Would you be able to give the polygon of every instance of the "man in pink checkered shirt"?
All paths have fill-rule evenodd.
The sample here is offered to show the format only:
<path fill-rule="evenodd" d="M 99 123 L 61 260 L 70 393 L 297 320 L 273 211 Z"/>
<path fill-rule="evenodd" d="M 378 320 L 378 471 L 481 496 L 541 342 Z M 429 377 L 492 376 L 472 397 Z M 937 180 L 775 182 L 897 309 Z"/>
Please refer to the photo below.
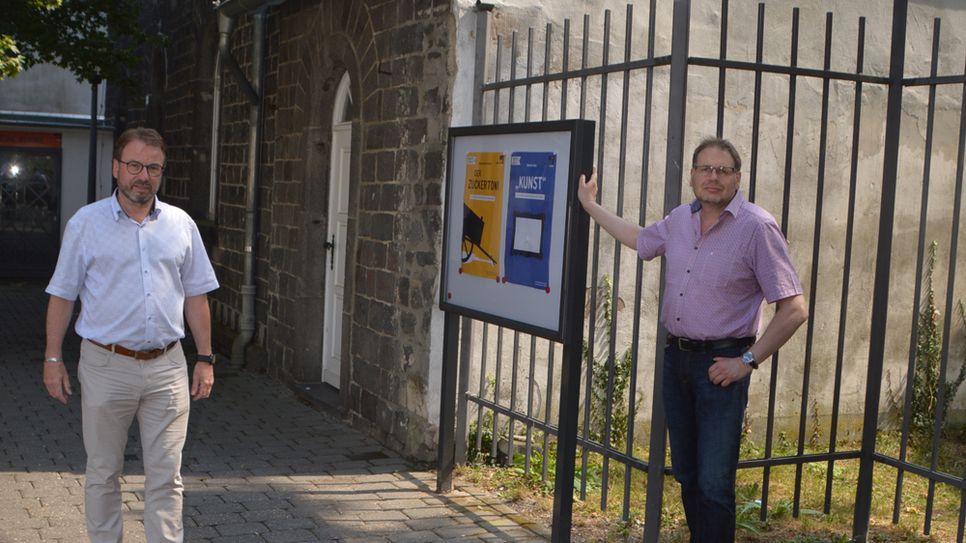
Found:
<path fill-rule="evenodd" d="M 677 207 L 662 220 L 643 228 L 598 205 L 596 169 L 588 180 L 581 175 L 577 197 L 593 219 L 621 243 L 635 249 L 643 260 L 664 256 L 667 270 L 660 320 L 668 332 L 662 386 L 672 454 L 672 470 L 680 485 L 692 543 L 734 542 L 735 525 L 735 482 L 741 434 L 751 372 L 784 345 L 808 316 L 802 288 L 789 256 L 787 243 L 774 218 L 762 208 L 746 200 L 740 191 L 741 157 L 733 145 L 727 140 L 712 138 L 702 141 L 693 152 L 690 183 L 696 200 Z M 763 300 L 777 305 L 776 314 L 758 337 Z"/>

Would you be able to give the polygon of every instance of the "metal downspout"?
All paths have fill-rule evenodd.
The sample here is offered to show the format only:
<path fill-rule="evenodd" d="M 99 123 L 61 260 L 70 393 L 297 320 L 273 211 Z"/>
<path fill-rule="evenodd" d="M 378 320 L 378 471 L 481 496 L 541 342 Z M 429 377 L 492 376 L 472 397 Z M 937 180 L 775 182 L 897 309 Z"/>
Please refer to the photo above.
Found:
<path fill-rule="evenodd" d="M 208 220 L 217 221 L 217 178 L 219 151 L 221 92 L 222 81 L 221 77 L 222 49 L 221 39 L 224 38 L 227 46 L 227 35 L 219 34 L 219 46 L 216 54 L 213 78 L 212 109 L 213 107 L 212 118 L 210 161 L 209 194 Z"/>
<path fill-rule="evenodd" d="M 232 345 L 231 360 L 232 367 L 239 368 L 245 364 L 245 349 L 254 337 L 256 327 L 255 310 L 255 300 L 256 288 L 254 276 L 255 260 L 254 252 L 257 214 L 257 181 L 259 176 L 260 162 L 259 150 L 261 138 L 261 122 L 262 108 L 261 91 L 262 87 L 266 5 L 252 13 L 253 20 L 251 85 L 230 52 L 228 41 L 234 26 L 234 17 L 219 11 L 219 55 L 227 64 L 248 96 L 250 103 L 246 193 L 243 283 L 241 287 L 242 303 L 242 312 L 239 318 L 238 328 L 239 332 Z"/>

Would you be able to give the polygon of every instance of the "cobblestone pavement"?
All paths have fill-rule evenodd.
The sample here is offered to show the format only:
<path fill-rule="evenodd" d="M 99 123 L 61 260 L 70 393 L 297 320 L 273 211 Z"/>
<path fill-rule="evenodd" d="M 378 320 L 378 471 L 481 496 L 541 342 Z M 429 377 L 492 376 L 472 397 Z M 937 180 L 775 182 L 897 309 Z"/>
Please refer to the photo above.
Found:
<path fill-rule="evenodd" d="M 245 371 L 229 374 L 221 372 L 211 399 L 193 403 L 184 460 L 186 540 L 235 543 L 325 541 L 355 542 L 518 541 L 546 541 L 547 529 L 526 523 L 500 500 L 471 487 L 444 494 L 435 493 L 435 472 L 414 468 L 404 459 L 331 415 L 319 412 L 299 401 L 290 389 L 263 375 Z M 41 283 L 0 283 L 0 507 L 0 543 L 27 542 L 77 542 L 86 540 L 83 513 L 83 477 L 85 458 L 81 437 L 79 386 L 76 380 L 78 341 L 71 330 L 65 351 L 75 391 L 66 407 L 48 397 L 41 381 L 46 297 Z M 126 542 L 143 542 L 143 474 L 135 423 L 130 436 L 122 482 Z"/>

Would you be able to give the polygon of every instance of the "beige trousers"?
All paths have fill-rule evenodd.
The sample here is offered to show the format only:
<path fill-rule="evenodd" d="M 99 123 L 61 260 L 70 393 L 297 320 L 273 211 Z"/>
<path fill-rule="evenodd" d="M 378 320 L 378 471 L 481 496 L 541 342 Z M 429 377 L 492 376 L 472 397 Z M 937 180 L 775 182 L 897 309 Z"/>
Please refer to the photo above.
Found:
<path fill-rule="evenodd" d="M 92 543 L 118 543 L 122 541 L 122 504 L 119 477 L 122 471 L 129 428 L 135 415 L 139 423 L 145 479 L 144 525 L 147 543 L 183 542 L 181 457 L 186 436 L 190 404 L 188 375 L 184 354 L 180 344 L 154 360 L 138 360 L 108 351 L 83 340 L 78 375 L 81 387 L 83 436 L 87 457 L 85 485 L 85 507 L 88 534 Z"/>

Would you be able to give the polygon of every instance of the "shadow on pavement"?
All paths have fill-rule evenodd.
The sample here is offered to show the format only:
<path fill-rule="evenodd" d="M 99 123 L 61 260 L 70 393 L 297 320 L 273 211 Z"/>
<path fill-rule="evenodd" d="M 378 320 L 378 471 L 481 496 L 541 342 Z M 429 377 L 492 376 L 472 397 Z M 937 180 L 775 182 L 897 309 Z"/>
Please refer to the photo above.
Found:
<path fill-rule="evenodd" d="M 183 462 L 186 540 L 236 543 L 296 541 L 389 542 L 476 541 L 545 541 L 548 532 L 542 527 L 520 524 L 513 509 L 475 489 L 460 489 L 445 495 L 435 494 L 435 472 L 418 469 L 396 454 L 332 415 L 319 412 L 304 404 L 290 389 L 264 375 L 240 371 L 217 374 L 213 397 L 193 404 Z M 72 329 L 64 348 L 75 392 L 65 407 L 48 396 L 41 380 L 46 302 L 43 282 L 3 282 L 0 291 L 0 405 L 0 542 L 85 540 L 83 513 L 83 476 L 85 457 L 81 437 L 80 403 L 76 372 L 79 341 Z M 125 511 L 125 541 L 144 541 L 141 514 L 143 510 L 143 475 L 136 423 L 128 444 L 122 488 Z"/>

